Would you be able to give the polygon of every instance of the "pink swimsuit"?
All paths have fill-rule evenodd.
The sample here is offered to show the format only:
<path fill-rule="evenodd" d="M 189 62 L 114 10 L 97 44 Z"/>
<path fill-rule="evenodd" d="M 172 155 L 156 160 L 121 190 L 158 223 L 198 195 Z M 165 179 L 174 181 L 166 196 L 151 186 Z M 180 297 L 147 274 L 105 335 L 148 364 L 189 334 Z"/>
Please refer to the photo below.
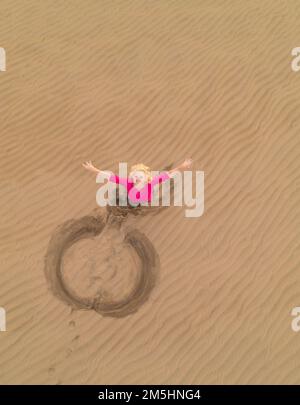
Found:
<path fill-rule="evenodd" d="M 131 202 L 135 204 L 145 202 L 151 202 L 153 195 L 153 187 L 158 184 L 171 178 L 167 172 L 163 172 L 151 179 L 151 182 L 147 183 L 143 188 L 139 189 L 135 187 L 133 182 L 127 178 L 121 178 L 116 175 L 110 175 L 109 181 L 119 184 L 123 185 L 127 190 L 128 196 Z"/>

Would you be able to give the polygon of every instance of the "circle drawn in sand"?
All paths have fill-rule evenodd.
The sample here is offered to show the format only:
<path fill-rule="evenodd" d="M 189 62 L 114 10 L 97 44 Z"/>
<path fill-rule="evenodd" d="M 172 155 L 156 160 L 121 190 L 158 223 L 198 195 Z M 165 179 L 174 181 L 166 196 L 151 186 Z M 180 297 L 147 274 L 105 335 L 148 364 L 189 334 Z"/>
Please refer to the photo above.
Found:
<path fill-rule="evenodd" d="M 100 213 L 96 212 L 78 219 L 68 221 L 63 224 L 55 231 L 50 240 L 47 253 L 45 259 L 45 274 L 49 285 L 54 295 L 67 304 L 76 309 L 92 309 L 104 316 L 117 317 L 115 318 L 124 317 L 137 311 L 148 299 L 157 279 L 159 266 L 159 258 L 150 240 L 142 233 L 136 229 L 129 231 L 125 234 L 124 243 L 133 248 L 139 259 L 140 265 L 131 290 L 127 296 L 118 300 L 105 297 L 101 293 L 96 294 L 92 297 L 82 297 L 72 289 L 63 274 L 63 258 L 68 249 L 80 240 L 97 236 L 103 231 L 106 226 L 110 226 L 111 215 L 106 211 Z"/>

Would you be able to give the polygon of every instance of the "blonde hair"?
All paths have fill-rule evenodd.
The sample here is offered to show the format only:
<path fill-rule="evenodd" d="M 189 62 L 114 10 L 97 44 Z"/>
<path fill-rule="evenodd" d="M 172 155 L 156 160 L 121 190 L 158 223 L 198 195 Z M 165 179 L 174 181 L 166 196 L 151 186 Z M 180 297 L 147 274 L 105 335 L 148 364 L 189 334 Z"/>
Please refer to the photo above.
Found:
<path fill-rule="evenodd" d="M 152 179 L 151 172 L 149 167 L 141 163 L 137 164 L 136 164 L 131 167 L 131 172 L 136 171 L 143 171 L 147 177 L 147 181 L 150 182 Z"/>

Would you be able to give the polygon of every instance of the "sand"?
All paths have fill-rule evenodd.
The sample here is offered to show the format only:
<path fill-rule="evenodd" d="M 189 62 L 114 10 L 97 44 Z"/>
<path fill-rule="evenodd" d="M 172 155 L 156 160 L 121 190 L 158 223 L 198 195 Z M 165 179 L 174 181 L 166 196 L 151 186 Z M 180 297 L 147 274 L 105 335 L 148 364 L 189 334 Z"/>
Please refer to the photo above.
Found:
<path fill-rule="evenodd" d="M 7 53 L 7 71 L 0 73 L 0 218 L 0 306 L 6 308 L 7 332 L 0 332 L 0 384 L 197 384 L 300 383 L 300 336 L 291 329 L 291 309 L 300 305 L 299 242 L 299 184 L 300 74 L 291 70 L 291 50 L 300 44 L 300 5 L 297 0 L 231 1 L 110 1 L 0 0 L 0 44 Z M 118 162 L 145 163 L 156 171 L 173 162 L 178 163 L 187 157 L 194 158 L 194 169 L 205 171 L 205 212 L 200 218 L 185 218 L 183 207 L 170 207 L 157 215 L 135 218 L 133 227 L 150 241 L 159 259 L 158 277 L 147 299 L 135 312 L 123 317 L 104 316 L 93 309 L 75 310 L 53 294 L 45 276 L 45 260 L 51 239 L 60 225 L 90 215 L 96 207 L 95 195 L 98 187 L 93 176 L 80 167 L 83 160 L 91 160 L 103 169 L 117 170 Z M 90 298 L 101 288 L 106 300 L 128 297 L 141 265 L 121 242 L 115 263 L 110 252 L 113 242 L 99 255 L 94 240 L 80 240 L 63 257 L 66 278 L 76 293 Z M 93 268 L 97 270 L 95 285 L 88 272 Z"/>

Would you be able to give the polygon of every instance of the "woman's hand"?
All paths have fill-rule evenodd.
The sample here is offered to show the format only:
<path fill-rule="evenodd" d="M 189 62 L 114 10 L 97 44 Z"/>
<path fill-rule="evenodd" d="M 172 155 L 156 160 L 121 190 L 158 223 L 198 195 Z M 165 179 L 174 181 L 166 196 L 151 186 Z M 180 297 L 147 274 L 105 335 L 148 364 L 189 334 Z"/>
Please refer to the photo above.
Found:
<path fill-rule="evenodd" d="M 83 163 L 82 162 L 82 166 L 87 170 L 93 172 L 97 172 L 95 173 L 99 172 L 99 169 L 98 169 L 93 165 L 91 161 L 87 161 Z"/>
<path fill-rule="evenodd" d="M 185 159 L 185 161 L 179 166 L 169 171 L 169 173 L 171 176 L 175 173 L 181 170 L 185 170 L 191 167 L 192 163 L 192 159 Z"/>
<path fill-rule="evenodd" d="M 183 161 L 182 167 L 183 169 L 187 169 L 191 167 L 192 165 L 192 159 L 185 159 L 184 163 Z"/>

